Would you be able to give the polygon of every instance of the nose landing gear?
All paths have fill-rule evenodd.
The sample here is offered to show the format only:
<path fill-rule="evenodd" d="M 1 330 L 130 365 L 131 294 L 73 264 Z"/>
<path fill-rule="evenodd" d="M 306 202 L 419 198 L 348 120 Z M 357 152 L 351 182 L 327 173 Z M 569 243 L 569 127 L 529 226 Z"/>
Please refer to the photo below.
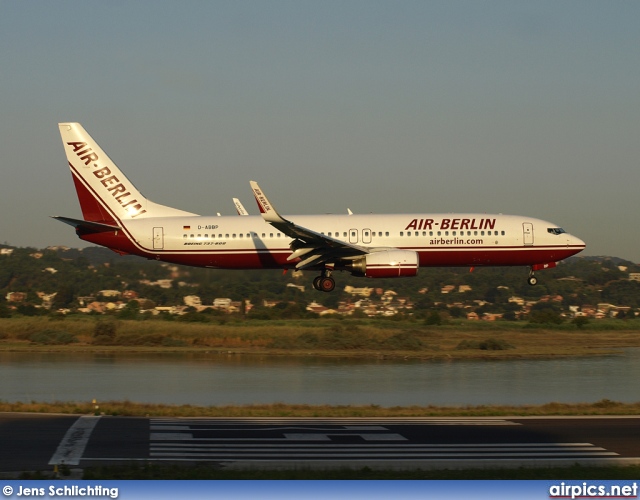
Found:
<path fill-rule="evenodd" d="M 534 286 L 536 285 L 538 281 L 534 274 L 533 268 L 531 268 L 529 273 L 528 282 L 529 285 Z"/>

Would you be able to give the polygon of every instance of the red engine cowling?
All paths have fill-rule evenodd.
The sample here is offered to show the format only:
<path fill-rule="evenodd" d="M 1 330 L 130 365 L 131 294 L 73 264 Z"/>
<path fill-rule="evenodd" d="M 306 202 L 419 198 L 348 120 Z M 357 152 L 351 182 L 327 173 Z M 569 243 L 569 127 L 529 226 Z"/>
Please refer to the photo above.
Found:
<path fill-rule="evenodd" d="M 357 276 L 375 278 L 408 277 L 416 276 L 418 271 L 419 263 L 419 258 L 417 253 L 413 251 L 399 250 L 384 250 L 386 251 L 374 252 L 354 260 L 349 267 L 353 275 Z"/>

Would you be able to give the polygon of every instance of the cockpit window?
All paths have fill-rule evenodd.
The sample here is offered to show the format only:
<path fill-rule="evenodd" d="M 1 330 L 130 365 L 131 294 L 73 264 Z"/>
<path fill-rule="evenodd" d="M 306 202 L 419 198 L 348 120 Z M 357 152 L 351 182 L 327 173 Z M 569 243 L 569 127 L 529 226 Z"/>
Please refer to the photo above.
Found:
<path fill-rule="evenodd" d="M 547 231 L 552 234 L 559 235 L 566 232 L 564 229 L 560 228 L 548 228 Z"/>

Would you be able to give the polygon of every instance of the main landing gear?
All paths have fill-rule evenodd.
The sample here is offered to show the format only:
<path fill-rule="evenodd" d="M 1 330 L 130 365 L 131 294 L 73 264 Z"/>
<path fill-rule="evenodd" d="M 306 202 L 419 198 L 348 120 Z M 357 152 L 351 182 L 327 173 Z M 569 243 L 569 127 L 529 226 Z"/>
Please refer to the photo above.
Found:
<path fill-rule="evenodd" d="M 536 285 L 538 281 L 536 277 L 535 278 L 533 269 L 530 269 L 528 280 L 528 284 L 532 286 L 534 286 Z"/>
<path fill-rule="evenodd" d="M 325 268 L 322 273 L 313 280 L 313 286 L 316 290 L 326 292 L 330 292 L 334 290 L 335 286 L 335 280 L 331 276 L 331 271 Z"/>

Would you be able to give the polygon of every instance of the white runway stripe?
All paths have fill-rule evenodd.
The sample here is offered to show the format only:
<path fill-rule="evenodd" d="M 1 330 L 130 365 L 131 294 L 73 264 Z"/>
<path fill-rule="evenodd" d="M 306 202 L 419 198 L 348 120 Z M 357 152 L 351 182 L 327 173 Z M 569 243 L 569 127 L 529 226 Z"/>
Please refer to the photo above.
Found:
<path fill-rule="evenodd" d="M 73 465 L 78 465 L 83 454 L 92 432 L 101 417 L 99 416 L 80 416 L 68 430 L 59 445 L 49 462 L 49 465 L 58 465 L 62 464 Z"/>
<path fill-rule="evenodd" d="M 364 426 L 362 420 L 344 419 L 331 419 L 320 422 L 316 419 L 246 419 L 245 423 L 237 420 L 187 419 L 172 420 L 152 419 L 150 427 L 150 458 L 158 460 L 200 460 L 220 461 L 255 460 L 259 461 L 298 460 L 366 460 L 407 459 L 411 460 L 470 459 L 558 459 L 612 457 L 618 454 L 589 443 L 465 443 L 452 444 L 410 443 L 405 436 L 389 430 L 388 426 L 405 424 L 448 425 L 514 425 L 503 419 L 413 419 L 401 419 L 385 420 L 387 427 L 369 419 Z M 344 438 L 353 439 L 354 443 L 345 443 Z"/>

